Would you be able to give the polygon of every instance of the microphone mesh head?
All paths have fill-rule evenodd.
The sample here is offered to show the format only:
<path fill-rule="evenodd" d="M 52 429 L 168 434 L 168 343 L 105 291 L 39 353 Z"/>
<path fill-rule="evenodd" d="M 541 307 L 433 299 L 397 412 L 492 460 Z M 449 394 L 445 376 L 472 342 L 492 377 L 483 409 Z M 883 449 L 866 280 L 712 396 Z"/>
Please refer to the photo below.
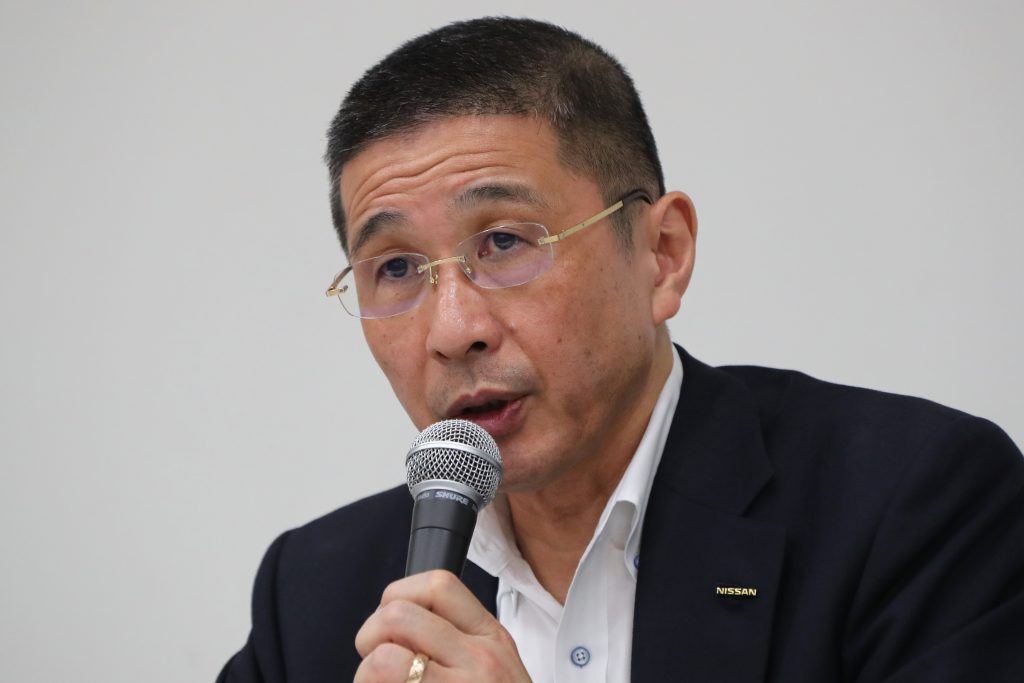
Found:
<path fill-rule="evenodd" d="M 407 481 L 410 490 L 423 481 L 432 480 L 442 480 L 455 482 L 469 488 L 480 495 L 482 507 L 490 503 L 496 492 L 502 476 L 502 461 L 496 442 L 486 430 L 474 423 L 465 420 L 451 419 L 435 423 L 423 431 L 414 441 L 406 457 Z"/>

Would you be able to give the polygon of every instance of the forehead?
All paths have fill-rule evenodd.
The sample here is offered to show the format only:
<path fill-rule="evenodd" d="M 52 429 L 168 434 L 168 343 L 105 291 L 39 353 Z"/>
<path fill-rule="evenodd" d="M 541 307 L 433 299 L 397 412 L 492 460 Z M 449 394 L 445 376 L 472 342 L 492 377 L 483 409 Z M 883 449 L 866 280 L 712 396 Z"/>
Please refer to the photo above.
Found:
<path fill-rule="evenodd" d="M 573 179 L 573 175 L 558 159 L 558 138 L 546 122 L 530 117 L 488 115 L 449 118 L 423 126 L 410 133 L 374 142 L 344 165 L 341 172 L 340 191 L 349 240 L 369 218 L 377 214 L 438 210 L 438 206 L 474 185 L 494 181 L 531 190 L 538 197 L 551 194 L 551 190 Z"/>

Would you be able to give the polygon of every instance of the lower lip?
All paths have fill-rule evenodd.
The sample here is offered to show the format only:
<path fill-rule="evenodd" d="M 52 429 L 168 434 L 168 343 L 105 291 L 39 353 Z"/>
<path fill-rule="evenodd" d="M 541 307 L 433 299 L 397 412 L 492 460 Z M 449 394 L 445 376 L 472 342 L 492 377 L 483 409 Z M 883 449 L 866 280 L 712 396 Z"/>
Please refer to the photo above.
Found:
<path fill-rule="evenodd" d="M 474 423 L 483 428 L 496 439 L 506 436 L 518 429 L 522 420 L 522 407 L 524 399 L 520 398 L 504 404 L 500 409 L 483 412 L 462 414 L 458 417 Z"/>

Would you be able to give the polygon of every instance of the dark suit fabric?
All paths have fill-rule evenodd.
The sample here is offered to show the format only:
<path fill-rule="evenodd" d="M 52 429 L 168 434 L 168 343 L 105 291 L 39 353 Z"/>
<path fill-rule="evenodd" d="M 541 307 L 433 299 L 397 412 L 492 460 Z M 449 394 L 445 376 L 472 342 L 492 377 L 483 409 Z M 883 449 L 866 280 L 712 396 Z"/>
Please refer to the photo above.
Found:
<path fill-rule="evenodd" d="M 632 681 L 824 683 L 829 681 L 915 683 L 1024 681 L 1024 459 L 1008 437 L 993 424 L 923 400 L 828 384 L 795 372 L 752 367 L 710 368 L 681 351 L 684 367 L 682 391 L 650 498 L 642 536 L 634 619 Z M 268 551 L 255 580 L 252 635 L 217 680 L 227 683 L 335 683 L 351 680 L 360 661 L 352 642 L 363 621 L 375 610 L 384 587 L 403 573 L 412 500 L 403 486 L 362 500 L 279 537 Z M 463 580 L 493 612 L 497 581 L 469 562 Z M 757 597 L 729 597 L 715 593 L 718 586 L 757 588 Z"/>

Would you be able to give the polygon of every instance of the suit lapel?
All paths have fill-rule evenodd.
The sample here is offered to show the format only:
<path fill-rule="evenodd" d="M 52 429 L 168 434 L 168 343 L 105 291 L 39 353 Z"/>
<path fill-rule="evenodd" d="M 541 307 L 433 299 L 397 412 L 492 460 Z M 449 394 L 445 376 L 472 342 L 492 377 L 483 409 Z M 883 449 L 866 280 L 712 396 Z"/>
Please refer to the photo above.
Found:
<path fill-rule="evenodd" d="M 646 511 L 642 537 L 634 620 L 632 672 L 633 681 L 670 680 L 763 681 L 769 648 L 776 592 L 784 554 L 785 534 L 782 527 L 741 516 L 773 474 L 762 440 L 757 407 L 745 387 L 727 374 L 699 363 L 680 350 L 685 365 L 682 391 Z"/>

